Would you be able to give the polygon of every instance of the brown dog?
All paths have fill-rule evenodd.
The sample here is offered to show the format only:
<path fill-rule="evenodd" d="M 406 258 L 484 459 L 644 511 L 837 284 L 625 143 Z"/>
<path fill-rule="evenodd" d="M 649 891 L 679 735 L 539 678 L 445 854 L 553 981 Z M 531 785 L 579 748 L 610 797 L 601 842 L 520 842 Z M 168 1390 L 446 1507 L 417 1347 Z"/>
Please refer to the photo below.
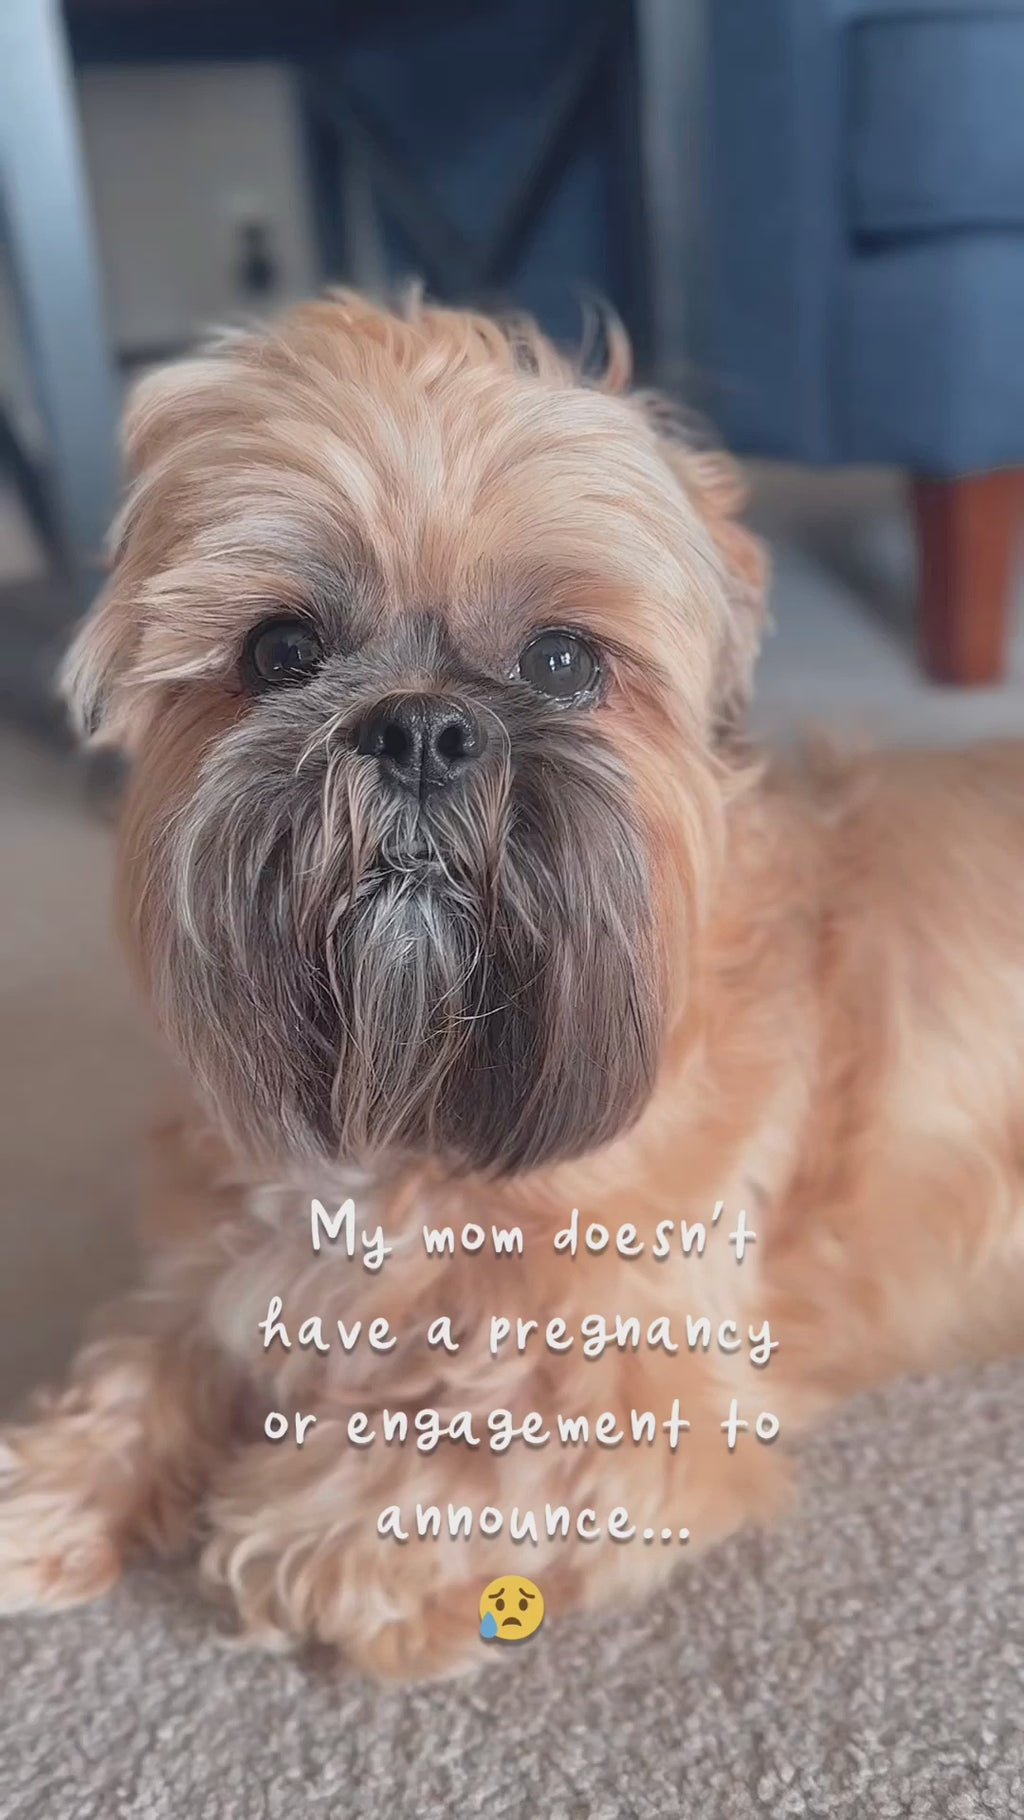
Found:
<path fill-rule="evenodd" d="M 660 1535 L 704 1541 L 774 1506 L 787 1435 L 837 1398 L 881 1377 L 1015 1344 L 1024 1308 L 1024 748 L 764 770 L 737 740 L 762 618 L 762 556 L 734 518 L 738 490 L 729 464 L 688 448 L 653 401 L 625 394 L 628 358 L 615 336 L 604 380 L 585 383 L 535 330 L 412 305 L 400 316 L 340 294 L 144 382 L 127 419 L 130 478 L 111 582 L 72 650 L 67 687 L 84 724 L 127 747 L 135 763 L 122 834 L 120 892 L 126 936 L 158 1018 L 185 1066 L 196 1105 L 161 1134 L 149 1282 L 32 1426 L 8 1432 L 0 1506 L 0 1604 L 57 1606 L 101 1591 L 132 1547 L 202 1541 L 205 1579 L 228 1590 L 254 1633 L 327 1639 L 376 1672 L 428 1675 L 478 1659 L 476 1605 L 484 1583 L 509 1566 L 541 1579 L 549 1610 L 640 1590 L 681 1557 Z M 331 1216 L 348 1195 L 368 1236 L 379 1226 L 391 1251 L 379 1271 L 310 1235 L 313 1196 Z M 524 1249 L 427 1254 L 423 1226 L 520 1229 Z M 429 1409 L 457 1431 L 430 1447 L 379 1432 L 386 1419 Z M 416 1539 L 415 1507 L 470 1511 L 470 1534 Z M 484 1534 L 478 1513 L 536 1513 L 537 1543 Z M 489 1445 L 488 1415 L 546 1422 L 552 1438 Z M 603 1440 L 558 1444 L 557 1413 L 611 1418 Z M 636 1317 L 638 1337 L 600 1347 L 596 1318 Z M 707 1237 L 667 1259 L 654 1240 L 684 1222 Z M 626 1225 L 633 1237 L 589 1250 L 585 1229 Z M 771 1330 L 767 1371 L 738 1346 Z M 753 1234 L 742 1260 L 725 1239 L 742 1214 Z M 686 1315 L 706 1318 L 717 1343 L 687 1342 Z M 754 1432 L 762 1410 L 782 1422 L 780 1446 Z M 690 1426 L 674 1446 L 663 1429 L 674 1403 Z M 564 1504 L 575 1525 L 570 1543 L 544 1514 Z M 654 1412 L 657 1436 L 630 1433 L 635 1412 Z M 578 1208 L 580 1246 L 554 1246 Z M 270 1410 L 290 1435 L 274 1447 L 263 1426 Z M 494 1346 L 491 1316 L 509 1319 L 510 1340 Z M 678 1351 L 651 1336 L 668 1315 Z M 750 1428 L 723 1436 L 731 1405 Z"/>

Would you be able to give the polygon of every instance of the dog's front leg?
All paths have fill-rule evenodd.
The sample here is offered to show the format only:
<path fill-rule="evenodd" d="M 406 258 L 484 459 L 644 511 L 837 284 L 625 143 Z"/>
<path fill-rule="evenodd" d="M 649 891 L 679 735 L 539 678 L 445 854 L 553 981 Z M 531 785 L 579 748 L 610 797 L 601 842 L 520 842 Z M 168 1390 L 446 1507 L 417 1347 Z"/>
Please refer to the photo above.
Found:
<path fill-rule="evenodd" d="M 222 1363 L 201 1344 L 180 1334 L 126 1331 L 87 1346 L 77 1357 L 66 1389 L 36 1398 L 36 1420 L 0 1429 L 0 1611 L 61 1607 L 94 1598 L 110 1586 L 134 1546 L 169 1552 L 185 1542 L 218 1445 L 223 1443 L 235 1392 Z M 134 1304 L 125 1304 L 125 1327 Z"/>

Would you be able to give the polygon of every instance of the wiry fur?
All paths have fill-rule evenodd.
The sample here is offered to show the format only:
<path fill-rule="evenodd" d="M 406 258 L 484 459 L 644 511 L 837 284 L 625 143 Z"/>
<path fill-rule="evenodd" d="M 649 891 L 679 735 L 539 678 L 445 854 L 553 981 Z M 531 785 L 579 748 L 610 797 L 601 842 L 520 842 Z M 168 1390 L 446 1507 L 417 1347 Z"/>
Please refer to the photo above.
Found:
<path fill-rule="evenodd" d="M 727 462 L 689 447 L 655 402 L 627 394 L 627 350 L 615 335 L 604 380 L 584 383 L 535 330 L 412 305 L 400 316 L 340 294 L 143 383 L 127 420 L 129 486 L 110 587 L 71 652 L 66 683 L 83 722 L 128 746 L 135 766 L 120 848 L 124 931 L 159 1019 L 189 1070 L 198 1098 L 156 1138 L 149 1283 L 31 1426 L 9 1432 L 0 1513 L 0 1600 L 9 1607 L 62 1603 L 98 1592 L 133 1546 L 203 1541 L 203 1569 L 259 1635 L 326 1639 L 377 1672 L 424 1675 L 476 1660 L 475 1600 L 496 1567 L 493 1542 L 382 1543 L 372 1518 L 385 1504 L 626 1506 L 705 1541 L 775 1506 L 786 1455 L 751 1440 L 730 1455 L 718 1429 L 731 1395 L 775 1410 L 787 1436 L 838 1398 L 885 1375 L 1019 1343 L 1024 1302 L 1024 971 L 1019 906 L 1024 867 L 1024 751 L 818 762 L 763 773 L 736 744 L 760 627 L 764 569 Z M 683 1447 L 359 1450 L 344 1440 L 352 1409 L 667 1410 L 678 1395 L 693 1426 Z M 471 703 L 488 737 L 474 775 L 424 811 L 388 795 L 352 738 L 362 715 L 383 698 L 439 687 Z M 727 1354 L 486 1352 L 490 1313 L 574 1322 L 594 1310 L 771 1322 L 780 1350 L 759 1380 Z M 758 1233 L 741 1270 L 721 1243 L 685 1263 L 555 1254 L 551 1240 L 574 1206 L 607 1225 L 707 1218 L 719 1198 Z M 546 1542 L 528 1556 L 551 1611 L 644 1588 L 678 1556 L 646 1547 Z M 608 690 L 592 709 L 556 710 L 508 679 L 530 630 L 555 624 L 583 629 L 608 653 Z M 239 688 L 238 655 L 251 625 L 281 608 L 312 616 L 330 653 L 315 680 L 253 701 Z M 400 1342 L 387 1354 L 260 1350 L 257 1326 L 272 1295 L 329 1323 L 388 1316 Z M 309 1246 L 308 1201 L 347 1195 L 397 1246 L 379 1278 Z M 422 1223 L 522 1225 L 524 1257 L 427 1259 Z M 273 1449 L 261 1434 L 267 1408 L 317 1414 L 304 1446 Z M 461 1351 L 426 1350 L 423 1330 L 440 1313 L 455 1317 Z"/>

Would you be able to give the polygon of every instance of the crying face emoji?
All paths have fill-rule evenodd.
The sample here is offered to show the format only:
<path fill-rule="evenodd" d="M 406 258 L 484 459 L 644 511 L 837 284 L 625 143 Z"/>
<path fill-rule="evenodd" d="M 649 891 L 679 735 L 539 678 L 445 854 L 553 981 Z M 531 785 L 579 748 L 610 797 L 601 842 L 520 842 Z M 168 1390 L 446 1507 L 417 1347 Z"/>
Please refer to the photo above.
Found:
<path fill-rule="evenodd" d="M 544 1617 L 544 1600 L 538 1588 L 531 1580 L 516 1576 L 508 1575 L 490 1582 L 480 1598 L 481 1636 L 485 1639 L 517 1643 L 532 1635 L 539 1629 Z"/>

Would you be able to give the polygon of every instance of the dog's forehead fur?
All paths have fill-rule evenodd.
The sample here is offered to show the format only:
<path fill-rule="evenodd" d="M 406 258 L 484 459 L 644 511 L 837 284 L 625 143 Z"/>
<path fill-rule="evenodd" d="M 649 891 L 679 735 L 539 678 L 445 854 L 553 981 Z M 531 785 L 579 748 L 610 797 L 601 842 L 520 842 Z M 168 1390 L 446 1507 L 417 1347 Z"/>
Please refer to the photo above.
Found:
<path fill-rule="evenodd" d="M 760 546 L 736 519 L 744 493 L 727 458 L 689 446 L 654 399 L 629 393 L 629 344 L 614 328 L 604 373 L 587 380 L 531 323 L 500 326 L 487 318 L 406 301 L 403 312 L 389 311 L 347 292 L 289 311 L 269 328 L 225 335 L 205 353 L 146 378 L 137 389 L 124 424 L 128 489 L 113 539 L 114 573 L 64 660 L 63 687 L 79 728 L 136 752 L 156 726 L 166 691 L 197 680 L 236 695 L 239 655 L 248 630 L 268 614 L 296 611 L 322 619 L 331 649 L 352 649 L 411 615 L 439 618 L 473 668 L 502 675 L 533 627 L 570 623 L 625 653 L 627 694 L 686 724 L 700 738 L 736 722 L 747 702 L 763 614 L 764 564 Z"/>
<path fill-rule="evenodd" d="M 641 404 L 580 380 L 536 330 L 503 331 L 484 318 L 427 309 L 404 321 L 353 298 L 303 306 L 267 332 L 227 336 L 212 351 L 144 380 L 129 412 L 125 435 L 131 486 L 120 524 L 118 590 L 137 613 L 136 678 L 213 675 L 237 658 L 237 640 L 264 613 L 295 608 L 327 615 L 332 633 L 357 643 L 399 616 L 426 611 L 443 616 L 456 640 L 481 662 L 511 657 L 532 626 L 566 622 L 628 645 L 696 706 L 706 694 L 719 640 L 720 561 L 708 524 L 666 458 L 664 439 Z M 618 387 L 625 373 L 612 364 L 603 384 Z"/>

